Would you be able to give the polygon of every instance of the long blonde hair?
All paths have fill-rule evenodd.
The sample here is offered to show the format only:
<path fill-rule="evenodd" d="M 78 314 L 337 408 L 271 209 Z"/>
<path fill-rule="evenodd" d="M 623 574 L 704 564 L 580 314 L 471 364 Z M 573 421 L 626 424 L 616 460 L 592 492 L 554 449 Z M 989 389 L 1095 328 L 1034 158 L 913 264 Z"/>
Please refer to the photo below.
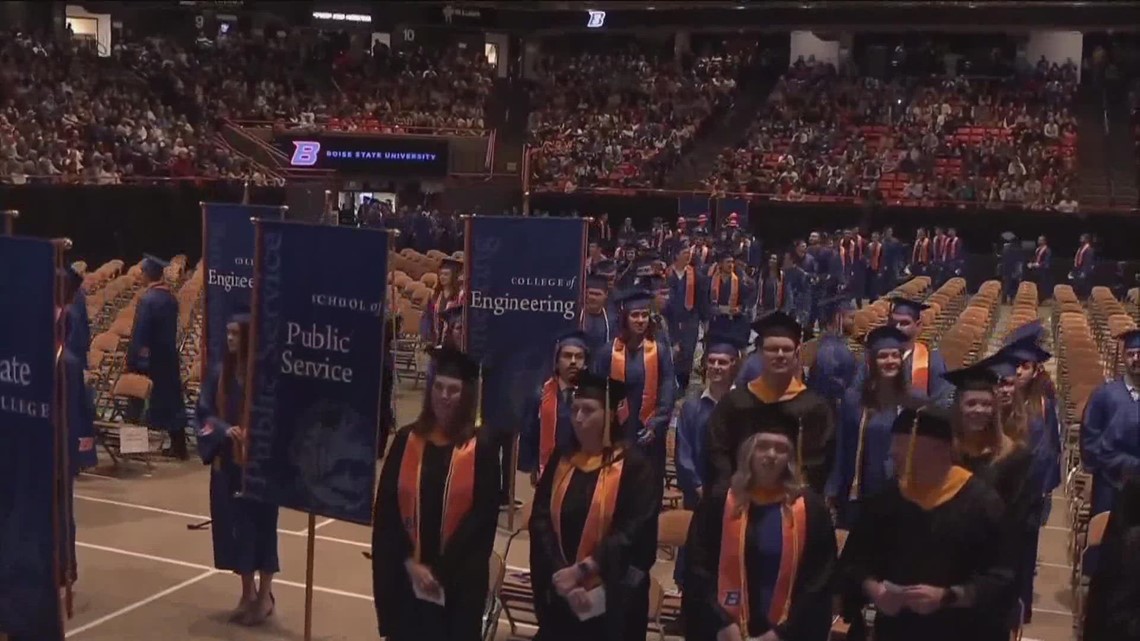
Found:
<path fill-rule="evenodd" d="M 731 478 L 730 485 L 730 490 L 739 505 L 747 505 L 751 491 L 756 485 L 756 481 L 752 466 L 752 459 L 756 449 L 762 433 L 757 433 L 748 437 L 738 448 L 736 469 Z M 788 466 L 782 477 L 786 497 L 785 502 L 790 505 L 804 493 L 804 487 L 800 472 L 797 468 L 797 460 L 795 442 L 791 441 Z"/>
<path fill-rule="evenodd" d="M 964 426 L 964 420 L 958 395 L 950 407 L 953 438 L 953 447 L 956 459 L 960 461 L 965 457 L 978 457 L 990 454 L 995 460 L 1003 458 L 1015 449 L 1016 441 L 1005 434 L 1002 424 L 1002 416 L 1004 409 L 996 405 L 995 397 L 995 410 L 989 426 L 983 435 L 984 441 L 982 448 L 975 450 L 974 445 L 967 436 Z"/>

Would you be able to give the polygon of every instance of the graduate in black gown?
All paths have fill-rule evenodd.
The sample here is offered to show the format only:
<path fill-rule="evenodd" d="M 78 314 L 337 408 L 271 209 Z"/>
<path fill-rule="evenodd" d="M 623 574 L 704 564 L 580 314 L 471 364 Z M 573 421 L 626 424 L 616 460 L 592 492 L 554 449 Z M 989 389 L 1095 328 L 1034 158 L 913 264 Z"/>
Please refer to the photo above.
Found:
<path fill-rule="evenodd" d="M 878 494 L 865 500 L 859 518 L 849 532 L 840 563 L 844 601 L 844 616 L 851 624 L 847 639 L 859 641 L 871 638 L 861 610 L 868 604 L 875 605 L 874 640 L 880 641 L 1009 641 L 1007 618 L 1015 590 L 1014 563 L 1007 551 L 1002 501 L 988 484 L 954 463 L 953 433 L 947 411 L 930 406 L 902 411 L 893 428 L 892 455 L 901 474 Z"/>
<path fill-rule="evenodd" d="M 742 641 L 749 638 L 765 641 L 828 641 L 832 620 L 831 578 L 835 567 L 837 543 L 829 512 L 823 498 L 802 483 L 796 459 L 797 423 L 789 417 L 756 416 L 758 431 L 743 442 L 730 487 L 718 488 L 697 506 L 686 547 L 688 567 L 683 598 L 687 641 Z"/>
<path fill-rule="evenodd" d="M 1030 603 L 1023 603 L 1023 612 L 1029 612 L 1032 604 L 1032 587 L 1024 597 L 1025 585 L 1031 586 L 1036 558 L 1025 559 L 1026 550 L 1034 547 L 1043 508 L 1043 497 L 1036 491 L 1033 475 L 1033 455 L 1026 443 L 1027 430 L 1023 428 L 1004 431 L 1002 425 L 1003 399 L 1006 405 L 1012 403 L 1016 365 L 1008 359 L 1006 353 L 1001 351 L 969 367 L 949 372 L 944 375 L 956 388 L 951 409 L 957 463 L 991 486 L 1003 501 L 1005 507 L 1004 518 L 1008 533 L 1007 540 L 1012 547 L 1009 552 L 1017 555 L 1016 571 L 1020 597 Z M 1016 604 L 1011 603 L 1010 616 L 1017 617 Z M 1011 628 L 1016 628 L 1020 621 L 1010 618 Z"/>
<path fill-rule="evenodd" d="M 1090 585 L 1082 641 L 1140 641 L 1140 477 L 1132 477 L 1122 488 L 1110 516 L 1100 548 L 1099 560 Z"/>
<path fill-rule="evenodd" d="M 203 463 L 211 466 L 210 483 L 210 515 L 215 568 L 235 572 L 241 577 L 242 595 L 230 620 L 247 625 L 261 625 L 274 611 L 274 600 L 272 589 L 273 576 L 280 570 L 277 548 L 278 506 L 239 497 L 242 487 L 242 451 L 245 435 L 243 426 L 247 359 L 250 347 L 250 315 L 239 312 L 226 326 L 227 352 L 221 362 L 211 370 L 203 384 L 196 409 L 198 451 Z M 255 584 L 255 573 L 261 581 Z"/>
<path fill-rule="evenodd" d="M 555 450 L 536 487 L 529 529 L 531 540 L 530 563 L 538 630 L 535 641 L 626 641 L 645 637 L 646 632 L 651 568 L 656 556 L 656 530 L 660 490 L 654 465 L 643 451 L 628 441 L 615 415 L 628 394 L 623 383 L 583 371 L 572 404 L 573 448 Z"/>
<path fill-rule="evenodd" d="M 475 641 L 481 638 L 481 623 L 487 599 L 489 566 L 497 522 L 500 467 L 496 444 L 475 429 L 479 366 L 460 351 L 445 346 L 434 353 L 434 372 L 419 418 L 398 431 L 382 468 L 376 500 L 372 544 L 373 586 L 380 633 L 391 641 Z"/>
<path fill-rule="evenodd" d="M 755 425 L 744 419 L 757 409 L 793 417 L 802 433 L 802 471 L 805 483 L 818 493 L 823 494 L 835 457 L 835 435 L 833 411 L 828 401 L 802 384 L 799 351 L 802 329 L 793 318 L 782 312 L 772 312 L 754 323 L 752 327 L 757 333 L 758 352 L 762 361 L 762 372 L 758 378 L 736 387 L 720 400 L 709 419 L 707 452 L 710 487 L 727 483 L 735 469 L 737 449 L 755 430 Z"/>

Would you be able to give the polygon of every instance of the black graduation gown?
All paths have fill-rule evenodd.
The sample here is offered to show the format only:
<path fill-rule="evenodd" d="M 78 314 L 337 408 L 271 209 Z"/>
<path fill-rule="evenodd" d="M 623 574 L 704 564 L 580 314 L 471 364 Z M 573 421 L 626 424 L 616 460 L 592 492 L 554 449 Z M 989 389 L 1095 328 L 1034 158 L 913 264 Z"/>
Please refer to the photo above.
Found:
<path fill-rule="evenodd" d="M 1007 455 L 997 460 L 990 457 L 963 457 L 963 466 L 973 472 L 975 477 L 989 484 L 1003 501 L 1005 508 L 1004 516 L 1010 542 L 1013 547 L 1010 551 L 1016 561 L 1015 569 L 1019 590 L 1015 597 L 1027 592 L 1031 600 L 1036 560 L 1036 540 L 1039 534 L 1044 502 L 1044 498 L 1035 486 L 1032 470 L 1034 464 L 1033 453 L 1027 448 L 1019 446 Z M 1016 600 L 1010 604 L 1012 617 L 1017 615 L 1012 610 L 1016 604 Z M 1032 607 L 1032 602 L 1024 604 L 1027 609 Z"/>
<path fill-rule="evenodd" d="M 874 635 L 875 641 L 1009 641 L 1007 618 L 1015 587 L 1014 576 L 1016 560 L 1009 556 L 1002 501 L 986 482 L 971 476 L 953 497 L 928 511 L 903 496 L 894 480 L 880 493 L 865 500 L 862 513 L 849 533 L 840 562 L 844 601 L 844 616 L 852 625 L 848 638 L 855 641 L 868 638 L 860 610 L 866 602 L 861 586 L 867 578 L 903 585 L 925 584 L 940 587 L 960 586 L 975 592 L 973 608 L 944 608 L 924 617 L 904 609 L 895 618 L 876 612 Z"/>
<path fill-rule="evenodd" d="M 400 468 L 411 427 L 406 425 L 398 431 L 382 467 L 376 499 L 372 540 L 374 597 L 381 635 L 392 641 L 475 641 L 481 638 L 481 626 L 489 585 L 489 559 L 493 550 L 498 514 L 499 465 L 496 446 L 482 434 L 477 437 L 472 510 L 459 523 L 445 549 L 441 550 L 441 535 L 446 482 L 454 449 L 425 443 L 421 472 L 420 517 L 421 562 L 431 568 L 445 593 L 445 607 L 416 599 L 404 564 L 413 554 L 413 543 L 402 525 L 398 499 Z"/>
<path fill-rule="evenodd" d="M 804 495 L 807 527 L 804 550 L 793 584 L 790 610 L 785 623 L 774 627 L 780 639 L 800 641 L 827 641 L 832 623 L 832 599 L 831 582 L 836 563 L 837 545 L 829 511 L 821 497 L 810 490 Z M 718 631 L 735 622 L 722 608 L 718 600 L 718 575 L 727 492 L 723 488 L 699 504 L 694 516 L 685 550 L 687 570 L 683 598 L 686 626 L 685 641 L 715 641 Z M 760 586 L 762 557 L 774 547 L 771 534 L 763 532 L 762 519 L 765 510 L 780 507 L 751 505 L 745 540 L 745 565 L 748 586 Z M 757 637 L 773 629 L 773 624 L 762 614 L 765 610 L 760 589 L 749 590 L 749 637 Z"/>
<path fill-rule="evenodd" d="M 1091 580 L 1086 608 L 1083 641 L 1140 641 L 1140 577 L 1135 540 L 1140 538 L 1140 477 L 1135 477 L 1123 486 L 1110 516 L 1101 545 L 1096 571 Z M 1131 537 L 1133 549 L 1130 553 L 1125 550 Z"/>
<path fill-rule="evenodd" d="M 832 409 L 827 401 L 816 392 L 806 389 L 789 400 L 772 403 L 763 402 L 745 386 L 738 386 L 723 397 L 712 413 L 706 433 L 707 443 L 708 469 L 711 476 L 710 487 L 726 486 L 736 468 L 737 451 L 740 445 L 760 427 L 752 418 L 742 419 L 744 415 L 758 408 L 796 418 L 803 428 L 803 477 L 812 490 L 822 495 L 829 475 L 834 464 L 836 433 Z"/>
<path fill-rule="evenodd" d="M 551 512 L 554 476 L 561 460 L 568 455 L 556 449 L 537 485 L 529 528 L 531 540 L 530 561 L 535 610 L 539 626 L 535 641 L 623 641 L 644 638 L 646 633 L 650 578 L 649 572 L 656 558 L 656 522 L 659 511 L 659 482 L 652 462 L 638 448 L 627 448 L 620 455 L 624 460 L 614 513 L 608 533 L 600 540 L 593 556 L 600 569 L 601 580 L 606 590 L 606 612 L 598 617 L 581 622 L 552 586 L 553 574 L 574 562 L 599 472 L 575 472 L 569 481 L 562 505 L 561 523 L 564 537 L 561 545 L 555 532 Z"/>

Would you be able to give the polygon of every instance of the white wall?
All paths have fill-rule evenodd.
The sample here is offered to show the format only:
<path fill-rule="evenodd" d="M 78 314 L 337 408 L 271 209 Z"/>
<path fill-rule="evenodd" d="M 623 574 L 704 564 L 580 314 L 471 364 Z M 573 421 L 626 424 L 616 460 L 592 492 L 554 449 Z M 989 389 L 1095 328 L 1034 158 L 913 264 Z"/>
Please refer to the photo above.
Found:
<path fill-rule="evenodd" d="M 1047 61 L 1061 65 L 1071 61 L 1076 67 L 1079 79 L 1081 67 L 1083 44 L 1083 34 L 1075 31 L 1032 31 L 1026 46 L 1026 62 L 1032 67 L 1044 56 Z"/>
<path fill-rule="evenodd" d="M 112 38 L 111 31 L 111 14 L 98 14 L 90 13 L 80 6 L 74 5 L 66 5 L 65 9 L 67 18 L 77 18 L 91 20 L 95 20 L 97 24 L 96 31 L 96 38 L 98 45 L 98 55 L 102 57 L 109 57 L 111 54 Z M 77 23 L 78 30 L 83 30 Z M 79 20 L 78 23 L 82 23 L 86 20 Z"/>
<path fill-rule="evenodd" d="M 790 60 L 793 64 L 802 56 L 805 61 L 809 61 L 814 57 L 815 61 L 829 63 L 839 68 L 839 40 L 822 40 L 810 31 L 792 31 L 790 39 Z"/>
<path fill-rule="evenodd" d="M 494 44 L 497 50 L 496 71 L 499 78 L 507 78 L 509 57 L 511 53 L 509 50 L 509 36 L 504 33 L 491 33 L 489 32 L 485 34 L 485 43 L 489 45 Z"/>

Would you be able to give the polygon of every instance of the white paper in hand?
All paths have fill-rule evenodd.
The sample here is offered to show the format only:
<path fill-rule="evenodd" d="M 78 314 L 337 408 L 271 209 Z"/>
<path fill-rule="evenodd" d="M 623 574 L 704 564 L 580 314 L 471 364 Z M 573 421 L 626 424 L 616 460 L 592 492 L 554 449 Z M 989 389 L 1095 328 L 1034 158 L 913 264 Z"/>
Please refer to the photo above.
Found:
<path fill-rule="evenodd" d="M 886 591 L 890 593 L 900 593 L 904 591 L 907 587 L 896 584 L 889 581 L 884 581 L 883 586 Z"/>
<path fill-rule="evenodd" d="M 414 581 L 412 584 L 414 593 L 417 598 L 426 602 L 432 603 L 442 607 L 445 605 L 445 594 L 443 589 L 441 587 L 436 593 L 429 593 L 421 591 Z"/>
<path fill-rule="evenodd" d="M 602 615 L 606 612 L 606 598 L 604 586 L 599 586 L 586 592 L 586 596 L 588 600 L 588 605 L 584 610 L 574 611 L 580 621 L 586 621 Z"/>

